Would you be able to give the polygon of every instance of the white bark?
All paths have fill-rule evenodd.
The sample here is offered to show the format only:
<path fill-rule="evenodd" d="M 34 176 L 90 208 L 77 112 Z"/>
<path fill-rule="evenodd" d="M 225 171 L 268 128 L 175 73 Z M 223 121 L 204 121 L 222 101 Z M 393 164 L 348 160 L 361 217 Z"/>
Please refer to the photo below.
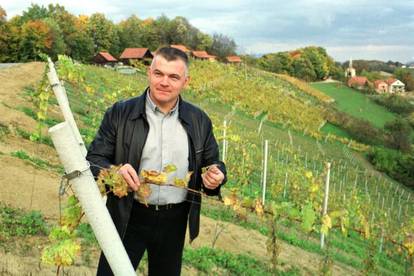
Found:
<path fill-rule="evenodd" d="M 77 170 L 83 171 L 81 175 L 71 180 L 72 186 L 77 197 L 94 232 L 100 246 L 105 255 L 112 270 L 115 275 L 136 275 L 128 256 L 123 245 L 107 209 L 102 200 L 100 192 L 96 184 L 87 162 L 81 149 L 73 134 L 73 132 L 68 123 L 64 122 L 50 128 L 49 131 L 55 147 L 66 172 L 69 173 Z"/>

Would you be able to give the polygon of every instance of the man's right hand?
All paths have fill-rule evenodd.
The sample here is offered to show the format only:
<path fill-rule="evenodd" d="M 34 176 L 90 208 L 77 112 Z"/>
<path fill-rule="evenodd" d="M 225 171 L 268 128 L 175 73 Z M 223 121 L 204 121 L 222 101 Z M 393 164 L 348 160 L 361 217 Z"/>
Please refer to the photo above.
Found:
<path fill-rule="evenodd" d="M 138 175 L 135 169 L 129 164 L 124 164 L 118 171 L 118 173 L 122 175 L 125 180 L 130 188 L 134 191 L 137 191 L 139 186 L 140 186 L 140 183 Z"/>

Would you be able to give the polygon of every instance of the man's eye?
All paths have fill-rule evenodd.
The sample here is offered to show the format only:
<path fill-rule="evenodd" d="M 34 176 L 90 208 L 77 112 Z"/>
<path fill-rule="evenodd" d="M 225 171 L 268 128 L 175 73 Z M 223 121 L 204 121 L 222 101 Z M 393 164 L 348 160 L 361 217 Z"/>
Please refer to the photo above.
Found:
<path fill-rule="evenodd" d="M 162 76 L 163 75 L 159 72 L 155 72 L 155 74 L 154 72 L 155 76 L 160 77 L 158 76 Z"/>

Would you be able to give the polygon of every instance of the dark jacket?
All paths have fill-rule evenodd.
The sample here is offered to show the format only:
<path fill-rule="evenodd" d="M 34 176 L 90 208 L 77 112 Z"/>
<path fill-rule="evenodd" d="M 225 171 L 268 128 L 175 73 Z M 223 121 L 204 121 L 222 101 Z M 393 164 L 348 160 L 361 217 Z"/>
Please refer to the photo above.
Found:
<path fill-rule="evenodd" d="M 96 136 L 89 148 L 86 159 L 91 163 L 91 170 L 96 178 L 99 173 L 101 167 L 107 168 L 108 166 L 130 163 L 138 173 L 142 151 L 146 141 L 149 129 L 148 123 L 146 119 L 145 106 L 147 89 L 141 96 L 118 102 L 106 111 L 103 120 Z M 189 170 L 194 172 L 189 183 L 189 188 L 199 190 L 203 189 L 207 195 L 219 195 L 221 185 L 215 190 L 206 189 L 202 184 L 201 168 L 213 164 L 217 164 L 226 177 L 225 165 L 219 159 L 219 153 L 218 146 L 212 131 L 212 123 L 208 116 L 200 109 L 180 98 L 179 105 L 179 119 L 188 135 L 189 149 Z M 120 198 L 110 193 L 107 200 L 107 207 L 121 238 L 123 240 L 129 219 L 133 202 L 133 194 L 131 191 L 126 197 Z M 190 242 L 198 236 L 199 230 L 201 195 L 189 192 L 187 198 L 190 203 L 189 220 Z"/>

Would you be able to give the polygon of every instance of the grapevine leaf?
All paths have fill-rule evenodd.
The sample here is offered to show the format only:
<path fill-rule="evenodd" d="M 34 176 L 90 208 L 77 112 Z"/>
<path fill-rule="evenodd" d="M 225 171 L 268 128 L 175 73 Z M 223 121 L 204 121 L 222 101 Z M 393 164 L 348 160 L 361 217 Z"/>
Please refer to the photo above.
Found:
<path fill-rule="evenodd" d="M 329 230 L 332 228 L 332 224 L 331 219 L 328 214 L 327 216 L 327 214 L 323 216 L 322 219 L 321 233 L 324 233 L 322 234 L 328 235 Z"/>
<path fill-rule="evenodd" d="M 316 214 L 313 208 L 312 203 L 307 203 L 302 209 L 301 216 L 302 214 L 302 228 L 305 232 L 309 232 L 312 231 L 316 218 Z"/>

